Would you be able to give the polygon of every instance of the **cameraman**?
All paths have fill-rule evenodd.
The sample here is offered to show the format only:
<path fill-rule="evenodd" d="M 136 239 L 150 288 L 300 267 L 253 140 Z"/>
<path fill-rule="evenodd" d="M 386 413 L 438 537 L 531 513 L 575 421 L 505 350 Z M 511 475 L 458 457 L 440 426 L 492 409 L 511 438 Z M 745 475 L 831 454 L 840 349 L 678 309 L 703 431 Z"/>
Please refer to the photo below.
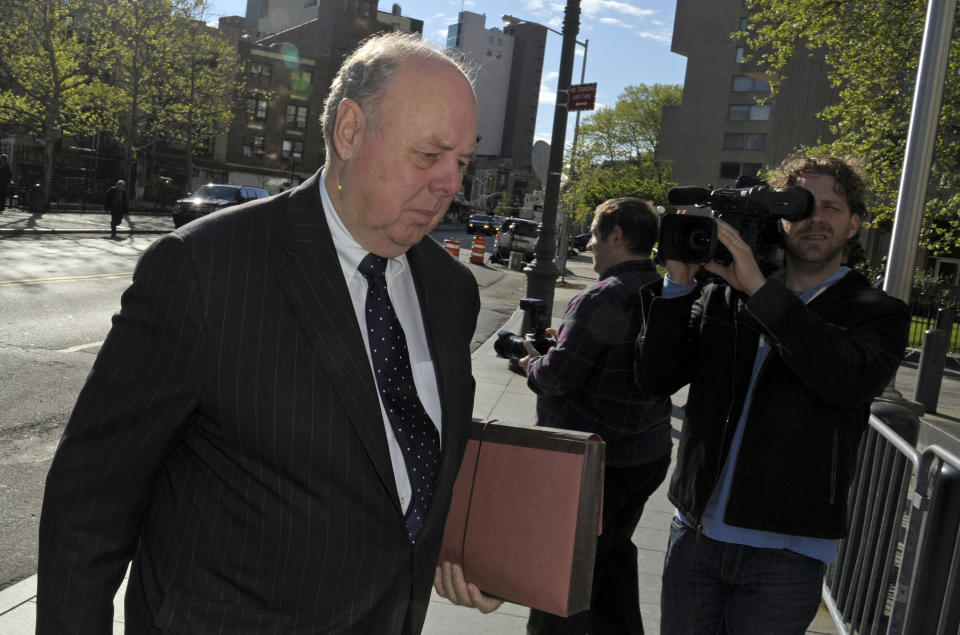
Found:
<path fill-rule="evenodd" d="M 668 260 L 662 295 L 653 301 L 648 320 L 637 343 L 636 375 L 642 389 L 668 396 L 690 383 L 675 469 L 668 496 L 677 507 L 666 554 L 661 599 L 662 633 L 803 633 L 818 611 L 825 565 L 835 560 L 838 541 L 846 535 L 847 491 L 853 475 L 860 436 L 868 422 L 870 404 L 894 375 L 905 349 L 910 318 L 906 305 L 876 289 L 859 273 L 840 264 L 846 243 L 857 236 L 865 212 L 865 181 L 852 159 L 790 156 L 773 172 L 770 187 L 801 186 L 812 192 L 816 208 L 806 220 L 780 221 L 786 252 L 785 267 L 764 279 L 750 247 L 731 226 L 718 220 L 718 238 L 734 257 L 729 267 L 707 262 L 705 270 L 727 281 L 707 284 L 698 292 L 695 282 L 696 264 Z"/>
<path fill-rule="evenodd" d="M 530 356 L 518 360 L 527 373 L 529 387 L 537 394 L 537 425 L 598 433 L 606 443 L 602 532 L 597 541 L 591 609 L 565 619 L 531 609 L 528 633 L 642 633 L 636 548 L 631 539 L 648 497 L 664 480 L 671 456 L 670 397 L 653 398 L 639 391 L 633 379 L 633 347 L 643 322 L 641 293 L 647 286 L 660 284 L 660 278 L 649 256 L 657 236 L 658 216 L 647 203 L 632 197 L 605 201 L 595 211 L 589 244 L 599 280 L 569 302 L 558 331 L 552 331 L 557 343 L 541 357 L 529 342 L 524 343 Z"/>

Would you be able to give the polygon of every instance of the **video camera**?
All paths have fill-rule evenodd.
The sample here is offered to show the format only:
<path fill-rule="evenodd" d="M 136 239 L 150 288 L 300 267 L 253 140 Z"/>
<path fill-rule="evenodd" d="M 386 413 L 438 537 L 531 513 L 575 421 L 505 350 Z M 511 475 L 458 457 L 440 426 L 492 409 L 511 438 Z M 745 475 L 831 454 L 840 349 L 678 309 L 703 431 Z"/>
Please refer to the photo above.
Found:
<path fill-rule="evenodd" d="M 526 312 L 526 321 L 530 326 L 530 331 L 524 336 L 517 335 L 507 330 L 502 330 L 498 332 L 494 345 L 495 352 L 500 357 L 515 361 L 528 355 L 524 342 L 529 340 L 541 355 L 546 353 L 548 349 L 556 343 L 556 339 L 546 333 L 546 329 L 549 325 L 549 317 L 545 301 L 537 298 L 528 298 L 520 299 L 520 308 Z"/>
<path fill-rule="evenodd" d="M 814 210 L 813 195 L 803 187 L 795 186 L 773 189 L 766 182 L 752 176 L 742 176 L 737 179 L 735 188 L 715 189 L 693 186 L 674 187 L 668 191 L 668 201 L 673 205 L 693 205 L 712 208 L 712 215 L 670 214 L 662 217 L 657 254 L 658 261 L 675 260 L 692 263 L 705 263 L 712 260 L 727 266 L 732 262 L 732 256 L 717 238 L 717 227 L 715 219 L 722 219 L 736 229 L 750 247 L 762 269 L 777 266 L 782 245 L 778 219 L 794 222 L 808 218 Z"/>

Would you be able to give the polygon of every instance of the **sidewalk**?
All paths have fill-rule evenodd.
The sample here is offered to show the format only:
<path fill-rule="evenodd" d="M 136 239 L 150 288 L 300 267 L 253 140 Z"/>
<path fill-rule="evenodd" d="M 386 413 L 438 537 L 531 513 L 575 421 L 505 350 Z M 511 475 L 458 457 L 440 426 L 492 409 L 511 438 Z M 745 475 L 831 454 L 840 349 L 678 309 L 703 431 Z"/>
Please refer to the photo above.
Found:
<path fill-rule="evenodd" d="M 510 371 L 506 360 L 496 357 L 493 347 L 494 336 L 478 348 L 472 355 L 473 374 L 477 382 L 474 417 L 533 424 L 535 396 L 527 387 L 524 378 Z M 660 581 L 673 507 L 665 497 L 670 475 L 649 500 L 633 539 L 638 548 L 641 592 L 641 607 L 646 633 L 659 633 L 659 603 Z M 434 593 L 423 632 L 427 635 L 465 634 L 524 635 L 528 608 L 507 603 L 494 613 L 484 616 L 475 610 L 454 606 Z M 31 577 L 0 592 L 0 633 L 7 635 L 25 635 L 34 633 L 36 576 Z M 943 377 L 937 414 L 924 415 L 924 419 L 948 433 L 960 437 L 960 376 L 950 373 Z M 596 279 L 586 258 L 568 260 L 567 286 L 556 288 L 554 303 L 554 324 L 572 296 Z M 916 377 L 916 368 L 902 364 L 896 380 L 896 388 L 908 399 L 912 398 Z M 813 634 L 833 634 L 838 633 L 826 610 L 822 609 L 807 632 Z M 679 431 L 681 408 L 686 400 L 686 389 L 674 394 L 674 429 Z M 122 632 L 122 586 L 115 600 L 116 633 Z M 503 327 L 518 333 L 522 314 L 517 310 Z M 470 250 L 465 250 L 460 259 L 466 260 Z M 0 225 L 6 217 L 5 213 L 0 216 Z"/>
<path fill-rule="evenodd" d="M 23 208 L 8 208 L 0 212 L 0 236 L 19 235 L 67 234 L 110 234 L 110 215 L 101 210 L 91 209 L 84 211 L 58 211 L 32 212 Z M 170 213 L 150 212 L 131 212 L 118 227 L 118 240 L 130 235 L 157 234 L 167 233 L 175 229 Z"/>

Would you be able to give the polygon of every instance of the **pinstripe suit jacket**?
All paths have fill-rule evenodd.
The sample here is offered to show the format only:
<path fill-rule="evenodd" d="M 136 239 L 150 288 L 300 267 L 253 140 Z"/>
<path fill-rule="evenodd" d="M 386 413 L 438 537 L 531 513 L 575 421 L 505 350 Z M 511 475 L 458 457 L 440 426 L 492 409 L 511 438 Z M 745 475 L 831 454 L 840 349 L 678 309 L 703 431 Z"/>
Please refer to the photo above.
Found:
<path fill-rule="evenodd" d="M 428 237 L 408 251 L 442 402 L 443 457 L 438 485 L 417 544 L 407 542 L 374 382 L 356 319 L 321 206 L 316 175 L 293 191 L 221 212 L 157 241 L 144 253 L 64 433 L 48 476 L 41 517 L 37 633 L 109 633 L 113 598 L 128 562 L 133 561 L 125 605 L 127 633 L 418 633 L 423 623 L 452 487 L 463 451 L 474 399 L 469 350 L 479 308 L 478 288 L 471 274 Z"/>

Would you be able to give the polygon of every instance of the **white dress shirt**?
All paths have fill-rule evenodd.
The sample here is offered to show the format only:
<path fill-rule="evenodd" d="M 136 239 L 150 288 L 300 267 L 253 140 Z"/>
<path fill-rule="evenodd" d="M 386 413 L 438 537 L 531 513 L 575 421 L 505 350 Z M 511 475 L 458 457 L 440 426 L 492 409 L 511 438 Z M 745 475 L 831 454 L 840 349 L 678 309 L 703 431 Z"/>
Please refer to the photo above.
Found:
<path fill-rule="evenodd" d="M 416 389 L 425 410 L 440 433 L 441 429 L 441 407 L 435 371 L 429 350 L 413 277 L 405 254 L 388 260 L 386 275 L 388 293 L 405 335 Z M 365 277 L 358 272 L 359 263 L 369 253 L 357 242 L 343 223 L 325 187 L 325 172 L 321 172 L 319 184 L 324 211 L 351 298 L 373 376 L 373 363 L 370 355 L 365 316 L 365 307 L 368 285 Z M 380 407 L 401 507 L 406 513 L 411 497 L 411 487 L 401 449 L 396 439 L 381 398 Z"/>

